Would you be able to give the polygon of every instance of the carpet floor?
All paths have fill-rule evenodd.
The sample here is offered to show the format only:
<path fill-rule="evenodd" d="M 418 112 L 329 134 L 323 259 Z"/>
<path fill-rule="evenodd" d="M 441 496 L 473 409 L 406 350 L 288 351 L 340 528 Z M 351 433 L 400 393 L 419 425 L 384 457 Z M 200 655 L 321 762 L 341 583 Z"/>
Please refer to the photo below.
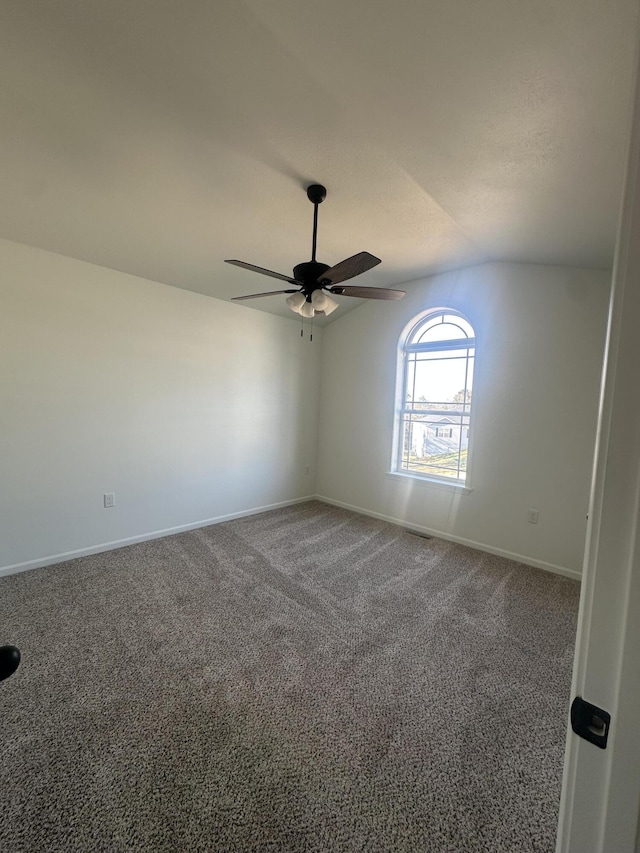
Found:
<path fill-rule="evenodd" d="M 428 853 L 553 853 L 556 829 L 579 589 L 576 582 L 441 540 L 422 538 L 394 526 L 314 501 L 0 579 L 0 641 L 19 645 L 24 659 L 15 676 L 0 685 L 0 849 L 5 853 L 52 851 L 424 851 Z"/>

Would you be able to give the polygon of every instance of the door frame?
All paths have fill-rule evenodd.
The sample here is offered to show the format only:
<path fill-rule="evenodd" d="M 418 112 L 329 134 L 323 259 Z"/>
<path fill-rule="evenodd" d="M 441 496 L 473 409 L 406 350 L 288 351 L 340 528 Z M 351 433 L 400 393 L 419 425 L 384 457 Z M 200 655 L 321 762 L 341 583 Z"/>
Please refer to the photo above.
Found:
<path fill-rule="evenodd" d="M 603 750 L 578 737 L 568 728 L 556 852 L 564 853 L 639 853 L 640 805 L 640 591 L 640 91 L 636 81 L 624 193 L 615 258 L 588 523 L 573 678 L 572 693 L 612 713 L 607 749 Z"/>

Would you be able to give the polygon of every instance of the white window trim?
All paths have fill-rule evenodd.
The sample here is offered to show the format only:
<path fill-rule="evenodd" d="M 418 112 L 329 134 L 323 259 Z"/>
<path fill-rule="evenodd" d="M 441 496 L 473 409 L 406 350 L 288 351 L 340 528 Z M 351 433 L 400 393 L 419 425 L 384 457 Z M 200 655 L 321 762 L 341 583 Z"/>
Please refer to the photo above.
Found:
<path fill-rule="evenodd" d="M 421 487 L 426 487 L 438 489 L 445 491 L 463 494 L 469 494 L 473 492 L 473 488 L 469 484 L 469 478 L 467 475 L 467 482 L 453 481 L 449 478 L 444 478 L 440 479 L 430 475 L 422 475 L 404 471 L 390 470 L 384 474 L 389 478 L 398 481 L 410 482 L 412 486 L 417 485 Z"/>
<path fill-rule="evenodd" d="M 471 341 L 475 357 L 477 337 L 474 327 L 462 312 L 446 306 L 427 309 L 411 319 L 399 337 L 397 349 L 396 394 L 394 412 L 392 453 L 390 470 L 385 472 L 388 477 L 446 491 L 468 494 L 474 491 L 471 484 L 472 462 L 472 442 L 468 442 L 467 468 L 464 482 L 447 477 L 408 471 L 399 467 L 400 459 L 399 448 L 401 424 L 401 415 L 405 408 L 403 396 L 405 385 L 406 353 L 418 351 L 456 349 L 468 349 Z M 461 347 L 462 339 L 442 342 L 438 341 L 406 345 L 405 342 L 413 330 L 427 318 L 443 312 L 455 316 L 459 316 L 473 328 L 474 338 L 466 338 L 466 343 Z M 468 439 L 471 426 L 471 420 L 468 425 L 461 428 L 468 431 Z"/>

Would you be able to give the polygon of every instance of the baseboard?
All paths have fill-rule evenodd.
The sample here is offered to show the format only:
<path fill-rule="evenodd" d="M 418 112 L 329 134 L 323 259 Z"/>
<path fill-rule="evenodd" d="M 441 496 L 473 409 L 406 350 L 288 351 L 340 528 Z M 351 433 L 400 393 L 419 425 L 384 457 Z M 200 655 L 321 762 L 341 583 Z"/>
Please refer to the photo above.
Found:
<path fill-rule="evenodd" d="M 70 551 L 42 557 L 37 559 L 6 566 L 0 568 L 0 577 L 48 566 L 85 556 L 104 552 L 142 542 L 177 534 L 183 532 L 265 512 L 284 507 L 306 502 L 315 499 L 314 495 L 252 508 L 216 517 L 138 535 Z"/>
<path fill-rule="evenodd" d="M 581 581 L 581 572 L 502 549 L 489 545 L 449 534 L 438 530 L 415 524 L 410 524 L 405 520 L 379 513 L 360 507 L 352 505 L 321 495 L 315 495 L 316 500 L 364 515 L 395 524 L 408 530 L 412 530 L 469 547 L 527 565 L 576 580 Z"/>
<path fill-rule="evenodd" d="M 409 524 L 404 520 L 343 502 L 321 495 L 310 495 L 304 497 L 248 509 L 186 524 L 69 551 L 42 557 L 37 559 L 0 567 L 0 577 L 60 563 L 70 560 L 184 532 L 296 504 L 316 500 L 361 514 L 395 524 L 401 527 L 460 544 L 576 580 L 581 581 L 580 572 L 482 543 L 449 534 L 423 525 Z"/>

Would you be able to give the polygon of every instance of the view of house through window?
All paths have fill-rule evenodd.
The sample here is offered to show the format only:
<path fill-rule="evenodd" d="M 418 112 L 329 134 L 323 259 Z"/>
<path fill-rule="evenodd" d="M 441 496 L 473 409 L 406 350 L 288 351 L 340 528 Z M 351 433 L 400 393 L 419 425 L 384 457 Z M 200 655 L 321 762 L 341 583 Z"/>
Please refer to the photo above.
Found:
<path fill-rule="evenodd" d="M 443 479 L 460 483 L 466 482 L 475 350 L 474 330 L 466 319 L 455 311 L 442 309 L 422 317 L 412 328 L 402 344 L 400 355 L 402 362 L 399 374 L 402 385 L 398 395 L 398 421 L 395 471 L 431 479 Z"/>

